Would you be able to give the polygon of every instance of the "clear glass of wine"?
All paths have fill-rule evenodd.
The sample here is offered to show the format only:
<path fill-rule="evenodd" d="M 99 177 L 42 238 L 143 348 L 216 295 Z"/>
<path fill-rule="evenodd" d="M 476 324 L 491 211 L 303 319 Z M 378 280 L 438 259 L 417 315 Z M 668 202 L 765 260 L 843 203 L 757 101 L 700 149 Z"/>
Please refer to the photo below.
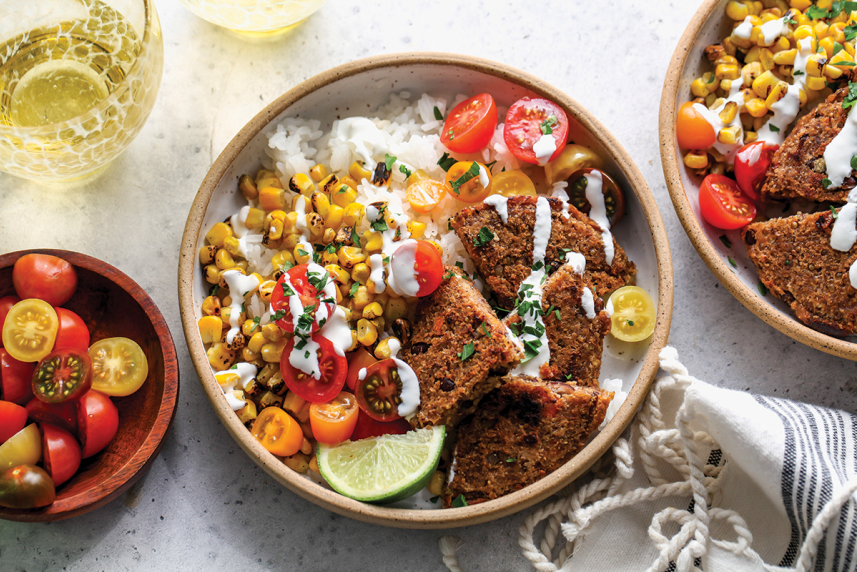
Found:
<path fill-rule="evenodd" d="M 180 1 L 198 16 L 212 23 L 247 36 L 258 38 L 277 36 L 297 26 L 320 8 L 327 0 L 182 0 Z"/>

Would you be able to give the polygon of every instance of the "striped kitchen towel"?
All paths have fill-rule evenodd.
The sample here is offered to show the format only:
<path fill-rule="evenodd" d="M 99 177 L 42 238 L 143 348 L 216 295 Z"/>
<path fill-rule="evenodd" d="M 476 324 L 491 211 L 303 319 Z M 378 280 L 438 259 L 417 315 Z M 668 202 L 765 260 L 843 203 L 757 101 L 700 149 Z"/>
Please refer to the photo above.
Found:
<path fill-rule="evenodd" d="M 523 524 L 519 541 L 524 555 L 539 572 L 604 570 L 612 572 L 665 571 L 857 571 L 857 418 L 850 413 L 718 388 L 689 376 L 673 348 L 667 346 L 660 355 L 661 367 L 666 374 L 657 381 L 630 429 L 613 447 L 613 455 L 603 460 L 602 473 L 589 481 L 572 483 L 559 499 L 534 511 Z M 539 542 L 534 541 L 534 530 L 547 520 Z M 456 565 L 447 540 L 447 564 Z"/>

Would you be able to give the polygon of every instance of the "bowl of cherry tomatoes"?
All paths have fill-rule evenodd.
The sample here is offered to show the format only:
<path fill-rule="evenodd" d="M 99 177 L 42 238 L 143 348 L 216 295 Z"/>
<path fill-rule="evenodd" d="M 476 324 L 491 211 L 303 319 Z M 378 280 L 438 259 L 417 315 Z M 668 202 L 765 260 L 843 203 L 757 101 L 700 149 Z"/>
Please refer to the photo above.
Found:
<path fill-rule="evenodd" d="M 0 256 L 0 321 L 3 327 L 0 348 L 0 518 L 18 521 L 55 521 L 86 513 L 118 497 L 136 481 L 158 453 L 174 417 L 178 394 L 179 374 L 174 344 L 163 316 L 143 289 L 127 276 L 109 264 L 83 254 L 56 250 L 19 251 Z"/>

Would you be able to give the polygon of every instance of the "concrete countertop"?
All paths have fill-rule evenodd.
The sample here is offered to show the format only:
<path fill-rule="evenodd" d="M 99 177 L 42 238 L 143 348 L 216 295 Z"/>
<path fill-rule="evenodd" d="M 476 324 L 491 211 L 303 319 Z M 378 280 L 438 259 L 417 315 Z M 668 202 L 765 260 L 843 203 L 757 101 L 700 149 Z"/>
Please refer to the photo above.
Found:
<path fill-rule="evenodd" d="M 179 571 L 301 569 L 310 571 L 330 569 L 444 571 L 437 540 L 448 533 L 461 538 L 460 564 L 466 571 L 529 570 L 517 544 L 518 530 L 530 510 L 489 524 L 450 531 L 399 530 L 364 524 L 329 512 L 287 491 L 251 462 L 222 427 L 201 389 L 184 342 L 177 300 L 178 253 L 184 222 L 197 189 L 215 157 L 242 125 L 277 96 L 298 83 L 333 66 L 370 55 L 416 50 L 452 51 L 492 59 L 523 69 L 561 88 L 594 113 L 623 144 L 642 171 L 657 200 L 670 239 L 675 269 L 675 307 L 670 341 L 694 376 L 724 387 L 795 399 L 852 411 L 857 410 L 857 365 L 802 346 L 768 326 L 734 299 L 709 271 L 689 242 L 673 210 L 662 175 L 657 132 L 658 107 L 664 75 L 675 45 L 698 4 L 682 0 L 524 1 L 473 0 L 469 2 L 430 1 L 422 2 L 331 0 L 302 26 L 275 42 L 251 43 L 197 18 L 175 0 L 155 0 L 163 28 L 166 64 L 157 104 L 144 129 L 123 155 L 84 188 L 58 190 L 0 174 L 0 252 L 43 247 L 81 251 L 117 266 L 143 286 L 164 313 L 178 348 L 182 382 L 176 422 L 151 470 L 126 495 L 87 515 L 54 524 L 25 524 L 0 521 L 0 572 L 62 570 L 69 572 L 135 570 Z"/>

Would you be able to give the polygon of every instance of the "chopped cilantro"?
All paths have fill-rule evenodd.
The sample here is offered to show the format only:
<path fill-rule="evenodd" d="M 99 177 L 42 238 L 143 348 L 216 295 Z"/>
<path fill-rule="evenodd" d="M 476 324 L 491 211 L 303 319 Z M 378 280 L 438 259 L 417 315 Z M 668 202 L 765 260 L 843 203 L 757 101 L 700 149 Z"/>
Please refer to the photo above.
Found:
<path fill-rule="evenodd" d="M 543 135 L 549 135 L 553 133 L 553 127 L 557 126 L 558 121 L 555 115 L 551 115 L 545 120 L 540 124 L 540 129 Z"/>
<path fill-rule="evenodd" d="M 253 324 L 250 328 L 250 332 L 252 332 L 259 326 L 261 321 L 261 316 L 257 316 L 253 318 Z"/>
<path fill-rule="evenodd" d="M 332 243 L 326 246 L 324 250 L 328 253 L 332 254 L 336 253 L 336 246 Z"/>
<path fill-rule="evenodd" d="M 440 498 L 440 496 L 435 496 L 428 499 L 433 503 L 437 503 L 437 502 Z M 437 111 L 437 107 L 435 107 L 436 112 Z"/>
<path fill-rule="evenodd" d="M 532 359 L 538 355 L 541 344 L 541 340 L 527 340 L 523 342 L 525 353 L 525 359 L 521 361 L 524 363 Z"/>
<path fill-rule="evenodd" d="M 707 82 L 705 83 L 708 85 L 713 84 L 716 78 L 715 74 L 709 72 L 709 78 Z"/>
<path fill-rule="evenodd" d="M 832 53 L 832 57 L 835 56 L 844 49 L 844 46 L 838 42 L 834 41 L 834 44 Z"/>
<path fill-rule="evenodd" d="M 737 264 L 734 259 L 730 258 L 732 257 L 727 257 L 727 259 L 730 265 L 736 268 L 737 268 Z"/>
<path fill-rule="evenodd" d="M 572 380 L 574 375 L 572 374 L 568 374 L 565 376 L 565 380 L 568 381 Z"/>
<path fill-rule="evenodd" d="M 846 41 L 851 41 L 857 38 L 857 23 L 852 23 L 844 28 L 845 37 Z"/>
<path fill-rule="evenodd" d="M 436 107 L 435 105 L 433 110 L 435 119 L 439 121 L 443 121 L 444 119 L 443 115 L 437 106 Z"/>
<path fill-rule="evenodd" d="M 461 352 L 457 354 L 461 361 L 465 361 L 472 356 L 475 352 L 475 347 L 473 342 L 464 345 Z"/>
<path fill-rule="evenodd" d="M 790 265 L 791 263 L 791 261 L 790 260 L 786 260 L 783 262 L 787 265 Z"/>
<path fill-rule="evenodd" d="M 849 82 L 848 87 L 848 93 L 845 97 L 842 105 L 844 109 L 848 109 L 853 106 L 857 103 L 857 82 Z"/>
<path fill-rule="evenodd" d="M 271 320 L 276 321 L 283 319 L 285 316 L 285 310 L 279 309 L 281 310 L 277 310 L 271 317 Z"/>
<path fill-rule="evenodd" d="M 464 267 L 463 262 L 459 261 L 456 261 L 454 265 L 460 269 L 464 270 Z"/>
<path fill-rule="evenodd" d="M 515 458 L 509 457 L 511 458 L 507 458 L 506 461 L 508 463 L 516 462 L 517 459 Z"/>
<path fill-rule="evenodd" d="M 355 296 L 360 285 L 358 282 L 355 282 L 351 285 L 349 293 L 349 297 L 353 298 Z"/>
<path fill-rule="evenodd" d="M 828 10 L 824 9 L 814 5 L 808 8 L 805 13 L 807 17 L 814 20 L 829 17 L 832 13 Z"/>
<path fill-rule="evenodd" d="M 390 263 L 390 257 L 388 256 L 384 256 L 382 259 L 383 264 L 385 264 L 385 265 Z"/>
<path fill-rule="evenodd" d="M 762 296 L 766 296 L 768 292 L 768 290 L 765 286 L 760 280 L 758 283 L 758 289 L 760 293 Z"/>
<path fill-rule="evenodd" d="M 285 261 L 281 267 L 281 269 L 284 273 L 289 271 L 291 268 L 295 266 L 293 262 Z"/>
<path fill-rule="evenodd" d="M 544 262 L 543 261 L 539 261 L 532 265 L 531 270 L 534 272 L 541 270 L 544 266 Z"/>
<path fill-rule="evenodd" d="M 232 364 L 234 365 L 230 366 L 229 370 L 236 370 L 238 366 L 236 365 L 238 364 Z"/>
<path fill-rule="evenodd" d="M 388 226 L 386 222 L 382 216 L 379 219 L 371 223 L 370 227 L 374 230 L 379 232 L 383 232 L 388 230 Z"/>
<path fill-rule="evenodd" d="M 719 238 L 726 248 L 730 248 L 732 247 L 732 243 L 730 239 L 725 235 L 721 235 Z"/>
<path fill-rule="evenodd" d="M 314 252 L 312 256 L 313 262 L 318 263 L 322 262 L 321 261 L 321 256 L 319 253 L 315 252 Z"/>
<path fill-rule="evenodd" d="M 449 140 L 451 141 L 455 139 L 454 138 L 455 136 L 452 128 L 451 127 L 448 131 L 447 135 Z"/>
<path fill-rule="evenodd" d="M 560 309 L 556 309 L 554 311 L 555 316 L 558 322 L 559 321 L 561 320 L 561 314 Z"/>
<path fill-rule="evenodd" d="M 305 337 L 300 335 L 296 335 L 297 341 L 295 344 L 296 349 L 300 350 L 304 348 L 307 344 L 309 340 Z"/>
<path fill-rule="evenodd" d="M 412 173 L 405 165 L 400 165 L 399 170 L 402 173 L 407 177 L 410 177 Z"/>
<path fill-rule="evenodd" d="M 451 218 L 449 218 L 448 221 L 447 226 L 449 231 L 452 231 L 453 229 L 451 225 Z"/>
<path fill-rule="evenodd" d="M 221 287 L 217 284 L 215 284 L 210 288 L 209 293 L 210 296 L 215 296 Z"/>
<path fill-rule="evenodd" d="M 850 167 L 851 165 L 852 170 L 857 170 L 857 155 L 853 156 L 850 162 Z"/>
<path fill-rule="evenodd" d="M 634 324 L 633 320 L 626 320 L 629 326 L 633 327 L 634 325 Z"/>
<path fill-rule="evenodd" d="M 490 172 L 493 167 L 497 162 L 497 160 L 495 160 L 485 165 L 486 169 Z"/>
<path fill-rule="evenodd" d="M 297 251 L 299 255 L 304 256 L 308 256 L 308 254 L 303 248 L 299 248 Z"/>
<path fill-rule="evenodd" d="M 445 152 L 442 156 L 437 163 L 444 171 L 448 171 L 457 161 L 457 160 L 449 156 L 449 154 Z"/>
<path fill-rule="evenodd" d="M 287 297 L 297 295 L 287 282 L 284 281 L 281 285 L 283 291 L 283 295 Z"/>
<path fill-rule="evenodd" d="M 488 227 L 482 226 L 474 240 L 474 244 L 477 248 L 483 246 L 495 238 L 494 234 Z"/>
<path fill-rule="evenodd" d="M 778 133 L 780 132 L 780 128 L 777 126 L 769 122 L 768 125 L 771 132 Z"/>
<path fill-rule="evenodd" d="M 480 327 L 483 332 L 487 337 L 492 338 L 491 334 L 487 329 L 487 327 L 484 321 L 483 321 Z"/>
<path fill-rule="evenodd" d="M 466 172 L 454 181 L 450 181 L 450 185 L 453 191 L 456 195 L 460 195 L 460 187 L 480 174 L 480 167 L 478 163 L 474 161 Z"/>
<path fill-rule="evenodd" d="M 793 72 L 793 76 L 800 76 L 805 75 L 805 72 L 804 72 L 800 70 L 794 70 Z"/>
<path fill-rule="evenodd" d="M 824 189 L 825 189 L 829 188 L 832 183 L 832 181 L 828 178 L 824 178 L 822 181 L 822 185 Z"/>
<path fill-rule="evenodd" d="M 466 500 L 463 495 L 464 494 L 460 494 L 459 496 L 455 498 L 452 502 L 452 506 L 458 508 L 460 508 L 468 506 L 468 504 Z"/>
<path fill-rule="evenodd" d="M 304 355 L 306 360 L 307 359 L 310 357 L 310 352 L 307 350 Z"/>
<path fill-rule="evenodd" d="M 385 154 L 385 161 L 384 161 L 387 171 L 391 171 L 393 165 L 397 159 L 397 157 L 389 155 L 390 154 Z"/>
<path fill-rule="evenodd" d="M 830 208 L 831 214 L 834 219 L 838 219 L 838 214 L 834 206 L 831 205 Z"/>
<path fill-rule="evenodd" d="M 452 271 L 448 270 L 447 270 L 443 276 L 442 280 L 445 282 L 446 281 L 451 278 L 455 274 Z"/>
<path fill-rule="evenodd" d="M 356 231 L 356 227 L 352 227 L 351 234 L 351 238 L 353 245 L 357 246 L 358 248 L 361 247 L 361 244 L 359 236 Z"/>

